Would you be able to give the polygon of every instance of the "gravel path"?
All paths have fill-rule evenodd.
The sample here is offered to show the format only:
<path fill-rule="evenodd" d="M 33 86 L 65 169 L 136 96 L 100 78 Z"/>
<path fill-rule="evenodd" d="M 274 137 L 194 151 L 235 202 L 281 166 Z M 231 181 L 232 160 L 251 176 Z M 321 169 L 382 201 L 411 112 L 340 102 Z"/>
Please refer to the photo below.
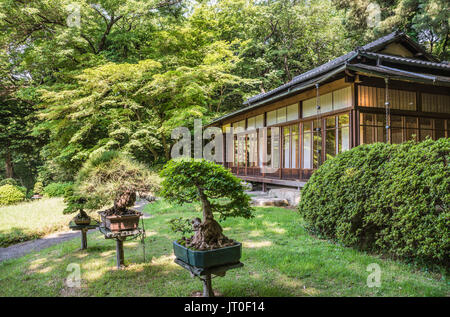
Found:
<path fill-rule="evenodd" d="M 49 247 L 81 236 L 79 231 L 67 231 L 65 232 L 59 232 L 51 234 L 43 238 L 25 242 L 13 245 L 6 248 L 0 248 L 0 262 L 6 260 L 21 257 L 29 253 L 41 250 Z M 142 212 L 145 206 L 148 202 L 144 200 L 138 200 L 133 208 L 137 210 Z M 145 219 L 151 218 L 151 215 L 145 213 L 143 217 Z M 98 230 L 91 230 L 88 233 L 90 234 Z"/>

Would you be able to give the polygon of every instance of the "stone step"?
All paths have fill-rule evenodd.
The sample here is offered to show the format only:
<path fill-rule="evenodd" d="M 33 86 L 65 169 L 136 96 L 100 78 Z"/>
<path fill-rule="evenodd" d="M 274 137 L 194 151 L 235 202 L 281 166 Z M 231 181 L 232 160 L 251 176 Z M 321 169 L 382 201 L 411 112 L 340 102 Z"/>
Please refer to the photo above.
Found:
<path fill-rule="evenodd" d="M 263 197 L 259 196 L 257 197 L 252 197 L 252 205 L 257 206 L 289 206 L 289 202 L 285 199 L 269 197 Z"/>

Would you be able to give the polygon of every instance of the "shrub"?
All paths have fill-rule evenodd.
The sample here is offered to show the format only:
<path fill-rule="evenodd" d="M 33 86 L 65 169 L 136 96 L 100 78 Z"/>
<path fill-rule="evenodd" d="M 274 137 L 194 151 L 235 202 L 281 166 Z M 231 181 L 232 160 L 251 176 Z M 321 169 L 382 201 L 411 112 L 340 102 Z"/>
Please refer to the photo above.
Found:
<path fill-rule="evenodd" d="M 34 194 L 41 194 L 43 193 L 43 189 L 44 187 L 42 182 L 36 182 L 33 189 Z"/>
<path fill-rule="evenodd" d="M 0 187 L 0 205 L 8 205 L 16 203 L 24 200 L 25 196 L 25 194 L 18 187 L 8 184 L 7 184 Z"/>
<path fill-rule="evenodd" d="M 43 188 L 42 192 L 45 196 L 52 197 L 63 197 L 66 191 L 66 189 L 72 186 L 72 183 L 68 182 L 66 183 L 51 183 Z"/>
<path fill-rule="evenodd" d="M 359 146 L 325 162 L 313 175 L 302 191 L 302 198 L 298 208 L 305 220 L 309 229 L 318 235 L 338 241 L 348 246 L 354 246 L 364 250 L 383 253 L 417 262 L 449 265 L 450 236 L 449 231 L 450 213 L 449 209 L 450 201 L 450 139 L 440 139 L 436 141 L 428 139 L 422 143 L 409 142 L 399 145 L 391 145 L 380 143 Z"/>
<path fill-rule="evenodd" d="M 7 178 L 0 181 L 0 186 L 7 185 L 7 184 L 15 186 L 19 186 L 18 182 L 15 179 L 11 178 Z"/>

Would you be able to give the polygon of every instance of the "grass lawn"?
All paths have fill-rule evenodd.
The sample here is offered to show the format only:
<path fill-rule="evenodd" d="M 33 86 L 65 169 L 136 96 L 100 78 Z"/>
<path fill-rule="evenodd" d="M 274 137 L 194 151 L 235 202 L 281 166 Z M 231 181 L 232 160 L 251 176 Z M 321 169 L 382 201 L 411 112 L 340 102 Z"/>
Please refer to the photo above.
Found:
<path fill-rule="evenodd" d="M 237 218 L 224 221 L 222 225 L 227 235 L 243 243 L 243 255 L 241 261 L 245 264 L 244 268 L 229 271 L 225 277 L 213 279 L 213 287 L 225 296 L 448 296 L 450 289 L 447 279 L 438 274 L 417 271 L 405 264 L 368 255 L 315 238 L 305 232 L 301 219 L 295 211 L 281 208 L 257 208 L 255 218 L 250 220 Z M 199 215 L 196 211 L 197 206 L 173 207 L 162 200 L 146 207 L 153 217 L 144 221 L 147 232 L 146 247 L 147 262 L 143 262 L 142 245 L 136 241 L 125 242 L 125 258 L 129 265 L 123 270 L 115 270 L 115 242 L 107 239 L 97 232 L 88 236 L 88 250 L 79 251 L 79 239 L 69 241 L 34 254 L 0 263 L 0 296 L 188 296 L 194 291 L 201 290 L 201 281 L 190 277 L 189 273 L 173 263 L 172 241 L 178 237 L 170 231 L 167 221 L 174 217 Z M 69 288 L 64 283 L 70 272 L 66 270 L 71 263 L 79 264 L 81 271 L 81 288 Z M 381 287 L 370 288 L 365 285 L 369 273 L 366 266 L 376 262 L 381 268 Z"/>
<path fill-rule="evenodd" d="M 56 231 L 64 230 L 68 230 L 68 223 L 74 215 L 63 215 L 62 212 L 65 206 L 62 198 L 44 198 L 37 201 L 23 203 L 15 205 L 0 207 L 0 247 L 6 247 L 12 244 L 35 239 Z"/>

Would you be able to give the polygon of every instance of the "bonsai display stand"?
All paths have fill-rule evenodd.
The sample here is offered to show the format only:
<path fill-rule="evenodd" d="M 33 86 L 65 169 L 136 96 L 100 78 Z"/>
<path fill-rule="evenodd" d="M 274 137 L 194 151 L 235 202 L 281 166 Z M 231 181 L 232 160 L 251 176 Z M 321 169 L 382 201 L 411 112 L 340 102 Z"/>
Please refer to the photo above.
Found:
<path fill-rule="evenodd" d="M 214 293 L 212 287 L 212 275 L 220 276 L 221 277 L 225 276 L 226 272 L 229 270 L 242 267 L 245 265 L 240 262 L 232 264 L 223 265 L 209 268 L 204 268 L 196 267 L 184 262 L 177 258 L 173 261 L 177 264 L 189 271 L 192 277 L 198 277 L 202 281 L 203 285 L 203 297 L 214 297 Z"/>
<path fill-rule="evenodd" d="M 95 229 L 99 227 L 99 223 L 97 221 L 93 220 L 88 224 L 76 224 L 73 220 L 69 222 L 69 228 L 74 231 L 78 231 L 79 229 L 81 236 L 81 248 L 82 250 L 87 249 L 87 231 L 91 229 Z"/>
<path fill-rule="evenodd" d="M 99 229 L 104 235 L 106 239 L 116 239 L 116 258 L 117 268 L 119 269 L 124 266 L 124 257 L 123 242 L 128 239 L 132 239 L 144 234 L 144 229 L 138 228 L 132 230 L 112 231 L 105 227 L 101 226 L 100 225 Z"/>

